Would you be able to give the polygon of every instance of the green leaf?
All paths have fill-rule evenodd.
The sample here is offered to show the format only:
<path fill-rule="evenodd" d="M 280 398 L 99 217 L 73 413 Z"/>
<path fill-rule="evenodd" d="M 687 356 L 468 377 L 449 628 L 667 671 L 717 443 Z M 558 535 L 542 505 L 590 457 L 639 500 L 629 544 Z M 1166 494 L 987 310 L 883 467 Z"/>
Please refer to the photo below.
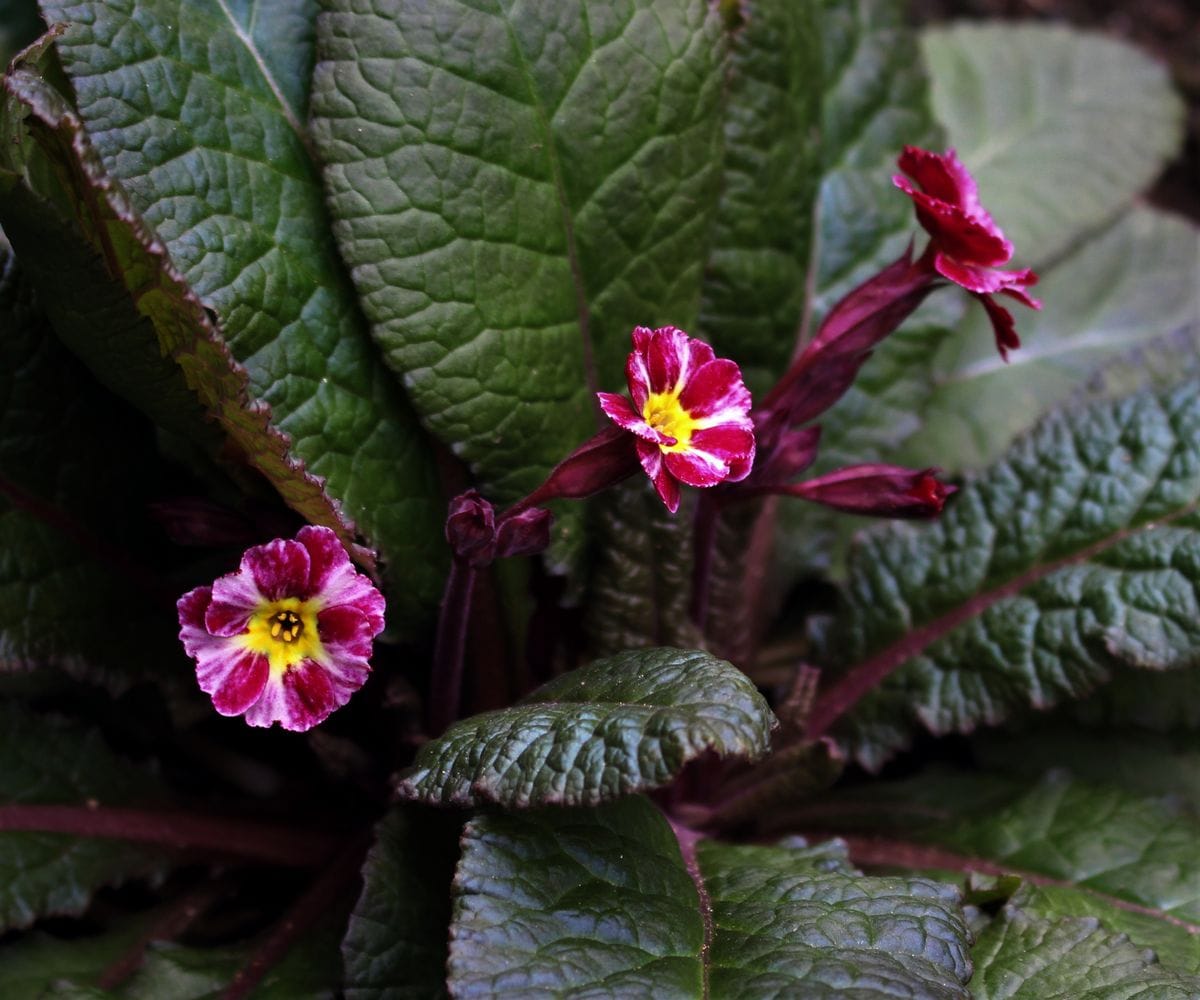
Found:
<path fill-rule="evenodd" d="M 1195 850 L 1200 833 L 1200 821 L 1181 812 L 1177 803 L 1072 780 L 1065 772 L 1050 772 L 1031 790 L 1014 795 L 1007 804 L 952 822 L 929 827 L 928 837 L 941 845 L 977 857 L 989 859 L 1018 872 L 1030 872 L 1145 907 L 1161 917 L 1176 918 L 1200 928 L 1200 855 Z"/>
<path fill-rule="evenodd" d="M 696 890 L 684 866 L 677 842 L 664 818 L 644 799 L 629 798 L 599 810 L 545 810 L 517 815 L 481 815 L 466 825 L 462 841 L 462 856 L 455 879 L 448 968 L 450 992 L 457 997 L 600 996 L 695 997 L 701 995 L 702 972 L 700 958 L 705 932 Z"/>
<path fill-rule="evenodd" d="M 471 465 L 485 494 L 502 502 L 524 494 L 595 428 L 594 389 L 618 387 L 634 324 L 691 326 L 698 312 L 702 268 L 719 183 L 722 52 L 719 16 L 705 0 L 636 0 L 615 6 L 603 0 L 573 0 L 548 7 L 501 0 L 414 5 L 393 0 L 335 0 L 319 22 L 318 63 L 313 90 L 314 138 L 323 155 L 336 235 L 378 340 L 430 429 Z"/>
<path fill-rule="evenodd" d="M 1165 970 L 1193 975 L 1200 973 L 1200 937 L 1182 924 L 1172 924 L 1153 915 L 1116 905 L 1090 892 L 1064 886 L 1025 883 L 1012 898 L 1011 905 L 1039 918 L 1088 917 L 1098 919 L 1106 930 L 1125 935 L 1139 948 L 1151 948 Z"/>
<path fill-rule="evenodd" d="M 88 936 L 59 937 L 36 930 L 12 939 L 0 946 L 0 995 L 17 998 L 40 998 L 58 981 L 89 983 L 98 981 L 103 972 L 137 946 L 153 923 L 155 914 L 151 912 L 120 924 L 99 934 Z"/>
<path fill-rule="evenodd" d="M 155 574 L 154 548 L 160 537 L 146 532 L 144 504 L 157 495 L 157 477 L 165 474 L 154 448 L 152 428 L 103 390 L 54 336 L 30 286 L 5 244 L 0 240 L 0 480 L 0 673 L 51 667 L 120 689 L 151 666 L 160 681 L 172 680 L 171 664 L 184 667 L 174 617 L 161 601 L 166 584 Z M 121 484 L 119 489 L 96 489 L 104 482 Z"/>
<path fill-rule="evenodd" d="M 374 1000 L 378 998 L 424 1000 L 444 995 L 450 901 L 449 889 L 457 856 L 457 820 L 444 821 L 411 808 L 393 810 L 377 827 L 376 840 L 363 867 L 363 891 L 351 915 L 342 948 L 347 1000 Z"/>
<path fill-rule="evenodd" d="M 817 186 L 820 176 L 820 127 L 821 89 L 812 85 L 821 73 L 819 4 L 810 0 L 745 0 L 734 5 L 727 30 L 730 52 L 726 80 L 722 189 L 705 277 L 699 324 L 720 355 L 735 358 L 741 366 L 758 366 L 777 376 L 783 371 L 792 352 L 803 309 Z"/>
<path fill-rule="evenodd" d="M 942 137 L 930 108 L 928 84 L 916 39 L 905 23 L 907 6 L 894 0 L 822 0 L 821 17 L 824 91 L 822 110 L 822 177 L 817 206 L 817 238 L 813 251 L 811 281 L 817 297 L 811 305 L 816 319 L 846 292 L 898 256 L 916 230 L 910 203 L 890 184 L 897 156 L 905 143 L 935 147 Z"/>
<path fill-rule="evenodd" d="M 105 172 L 76 115 L 41 72 L 50 72 L 44 50 L 48 40 L 5 80 L 5 122 L 13 131 L 0 146 L 0 181 L 9 184 L 8 196 L 0 202 L 0 216 L 31 270 L 31 278 L 41 290 L 59 334 L 106 383 L 168 429 L 192 438 L 211 450 L 211 433 L 199 423 L 195 395 L 220 425 L 239 454 L 270 481 L 289 504 L 311 522 L 333 527 L 354 552 L 354 531 L 322 484 L 293 457 L 288 437 L 270 425 L 268 409 L 251 397 L 246 371 L 237 365 L 203 305 L 171 264 L 161 243 L 149 230 L 121 190 Z"/>
<path fill-rule="evenodd" d="M 0 800 L 7 805 L 83 805 L 91 800 L 106 805 L 131 805 L 163 798 L 163 792 L 156 779 L 110 752 L 98 733 L 37 716 L 12 704 L 0 704 Z M 165 868 L 162 855 L 141 845 L 107 839 L 34 832 L 1 832 L 0 837 L 0 928 L 26 927 L 41 916 L 81 914 L 97 888 L 160 872 Z"/>
<path fill-rule="evenodd" d="M 954 470 L 977 468 L 995 459 L 1013 438 L 1050 407 L 1071 397 L 1098 367 L 1179 330 L 1200 327 L 1200 230 L 1186 220 L 1147 208 L 1133 208 L 1115 224 L 1045 273 L 1037 291 L 1045 306 L 1038 314 L 1024 309 L 1017 318 L 1022 345 L 1006 365 L 996 353 L 984 310 L 969 307 L 964 324 L 943 339 L 932 368 L 935 386 L 916 408 L 924 426 L 903 451 L 904 461 L 914 465 L 936 465 Z"/>
<path fill-rule="evenodd" d="M 596 811 L 558 810 L 480 816 L 467 825 L 456 881 L 449 967 L 451 992 L 456 996 L 624 996 L 748 998 L 781 995 L 858 1000 L 884 996 L 966 998 L 968 936 L 955 889 L 921 878 L 864 878 L 848 867 L 837 843 L 808 849 L 801 841 L 778 847 L 734 847 L 676 839 L 666 821 L 643 799 L 631 798 Z"/>
<path fill-rule="evenodd" d="M 670 783 L 687 762 L 704 753 L 753 758 L 765 753 L 774 720 L 762 696 L 748 679 L 728 663 L 703 652 L 667 648 L 625 652 L 568 673 L 534 691 L 516 706 L 461 721 L 419 750 L 415 763 L 398 787 L 401 797 L 433 804 L 472 805 L 498 803 L 512 808 L 542 805 L 592 805 Z"/>
<path fill-rule="evenodd" d="M 1036 919 L 1024 910 L 1007 905 L 999 918 L 982 934 L 973 952 L 978 971 L 972 981 L 972 992 L 976 1000 L 1124 1000 L 1151 997 L 1161 1000 L 1189 1000 L 1200 990 L 1200 978 L 1173 974 L 1155 962 L 1154 952 L 1136 947 L 1125 935 L 1110 932 L 1094 918 Z"/>
<path fill-rule="evenodd" d="M 926 527 L 898 526 L 866 536 L 854 553 L 844 609 L 824 639 L 825 659 L 841 664 L 839 689 L 819 697 L 812 724 L 818 733 L 837 714 L 839 701 L 869 690 L 837 730 L 860 761 L 875 767 L 908 741 L 915 722 L 939 734 L 999 723 L 1020 708 L 1046 708 L 1088 694 L 1122 664 L 1157 671 L 1196 665 L 1200 631 L 1196 586 L 1200 576 L 1200 516 L 1200 398 L 1193 383 L 1171 392 L 1094 405 L 1079 412 L 1054 414 L 1021 440 L 989 471 L 967 484 L 938 523 Z"/>
<path fill-rule="evenodd" d="M 76 2 L 46 1 L 46 17 L 71 24 L 57 45 L 78 98 L 80 114 L 109 172 L 119 181 L 199 300 L 219 316 L 230 350 L 247 372 L 254 407 L 270 406 L 271 424 L 291 438 L 291 450 L 326 487 L 384 558 L 398 583 L 391 590 L 392 617 L 413 618 L 436 600 L 442 556 L 441 516 L 431 459 L 401 393 L 379 363 L 330 240 L 320 183 L 300 121 L 304 97 L 293 81 L 305 80 L 313 59 L 311 34 L 299 22 L 316 10 L 311 0 L 288 15 L 268 12 L 275 5 L 240 2 L 231 8 L 220 0 L 131 0 Z"/>
<path fill-rule="evenodd" d="M 593 530 L 597 552 L 591 570 L 591 585 L 584 608 L 590 651 L 597 655 L 611 655 L 624 650 L 666 645 L 700 647 L 704 638 L 689 617 L 693 561 L 691 501 L 686 494 L 678 514 L 670 515 L 646 479 L 639 476 L 599 496 L 592 506 L 596 521 Z"/>
<path fill-rule="evenodd" d="M 933 767 L 911 779 L 838 791 L 813 805 L 801 804 L 788 819 L 791 823 L 871 833 L 872 837 L 849 837 L 852 858 L 871 863 L 993 875 L 1008 873 L 1018 875 L 1045 906 L 1045 916 L 1096 916 L 1110 929 L 1127 933 L 1139 946 L 1155 948 L 1172 968 L 1192 974 L 1200 969 L 1200 854 L 1194 849 L 1200 834 L 1200 820 L 1173 795 L 1149 796 L 1137 790 L 1077 779 L 1059 769 L 1033 780 L 1009 762 L 1005 770 L 1018 770 L 1019 777 Z M 1170 758 L 1161 755 L 1153 769 L 1170 767 Z"/>
<path fill-rule="evenodd" d="M 934 109 L 958 154 L 979 183 L 981 200 L 1016 247 L 1016 261 L 1037 266 L 1054 259 L 1090 231 L 1110 221 L 1153 180 L 1180 145 L 1184 105 L 1172 90 L 1165 67 L 1131 46 L 1096 34 L 1040 24 L 1010 26 L 962 24 L 925 31 L 922 41 L 930 71 Z"/>
<path fill-rule="evenodd" d="M 972 972 L 967 950 L 969 939 L 957 890 L 929 879 L 909 877 L 864 877 L 848 866 L 837 842 L 807 848 L 726 845 L 702 841 L 695 854 L 711 906 L 713 931 L 708 984 L 712 996 L 752 999 L 769 995 L 855 1000 L 879 997 L 921 996 L 934 1000 L 970 997 L 964 985 Z"/>

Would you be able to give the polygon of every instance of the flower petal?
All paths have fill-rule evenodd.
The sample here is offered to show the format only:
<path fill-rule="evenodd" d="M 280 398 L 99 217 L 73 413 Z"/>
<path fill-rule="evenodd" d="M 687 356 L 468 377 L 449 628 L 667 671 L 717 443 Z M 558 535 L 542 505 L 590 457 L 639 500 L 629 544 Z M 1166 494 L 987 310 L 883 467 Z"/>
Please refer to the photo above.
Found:
<path fill-rule="evenodd" d="M 685 451 L 665 453 L 664 460 L 667 470 L 677 479 L 689 485 L 699 487 L 712 487 L 724 481 L 729 477 L 729 463 L 724 459 L 706 452 L 693 449 Z"/>
<path fill-rule="evenodd" d="M 266 544 L 249 549 L 243 554 L 240 570 L 251 576 L 263 596 L 270 600 L 277 600 L 289 596 L 306 597 L 311 563 L 308 549 L 298 541 L 287 539 L 276 539 Z M 219 589 L 219 581 L 214 586 L 215 599 L 221 601 L 227 600 Z"/>
<path fill-rule="evenodd" d="M 694 372 L 681 393 L 679 403 L 695 419 L 707 418 L 730 419 L 745 418 L 751 406 L 751 396 L 742 379 L 740 370 L 736 363 L 728 359 L 715 359 L 704 364 Z"/>
<path fill-rule="evenodd" d="M 748 457 L 752 459 L 755 451 L 755 440 L 752 427 L 741 424 L 730 423 L 698 430 L 692 436 L 689 451 L 701 451 L 715 456 L 727 464 L 744 461 Z"/>
<path fill-rule="evenodd" d="M 1010 311 L 996 302 L 990 295 L 977 295 L 984 306 L 992 326 L 997 349 L 1002 359 L 1007 362 L 1009 350 L 1017 350 L 1020 346 L 1020 338 L 1016 332 L 1014 320 Z"/>
<path fill-rule="evenodd" d="M 368 660 L 372 652 L 372 641 L 377 632 L 366 615 L 352 606 L 336 606 L 318 612 L 317 621 L 322 644 L 330 657 L 335 661 L 344 656 Z"/>
<path fill-rule="evenodd" d="M 667 470 L 664 460 L 663 452 L 655 445 L 650 444 L 639 439 L 637 443 L 638 456 L 643 469 L 653 484 L 660 498 L 671 513 L 677 512 L 680 501 L 678 485 Z"/>
<path fill-rule="evenodd" d="M 675 439 L 650 426 L 631 406 L 625 397 L 614 394 L 601 392 L 597 394 L 603 412 L 620 427 L 651 443 L 670 446 L 676 443 Z"/>
<path fill-rule="evenodd" d="M 646 353 L 646 366 L 649 373 L 650 392 L 680 391 L 688 383 L 697 369 L 715 358 L 712 348 L 703 342 L 690 337 L 683 331 L 673 327 L 665 327 L 654 330 Z"/>
<path fill-rule="evenodd" d="M 1006 263 L 1012 257 L 1013 247 L 984 211 L 970 214 L 959 208 L 915 190 L 900 177 L 894 177 L 894 183 L 913 199 L 919 223 L 927 231 L 939 250 L 959 260 L 977 265 L 994 266 Z"/>
<path fill-rule="evenodd" d="M 261 654 L 240 650 L 237 655 L 221 662 L 219 670 L 217 661 L 198 665 L 197 676 L 201 689 L 211 695 L 214 707 L 219 714 L 226 716 L 236 716 L 243 713 L 260 698 L 269 676 L 269 665 L 267 657 Z"/>
<path fill-rule="evenodd" d="M 912 146 L 905 146 L 898 160 L 898 167 L 915 180 L 923 191 L 934 197 L 968 211 L 976 210 L 979 206 L 977 184 L 958 158 L 954 149 L 948 149 L 944 155 Z"/>
<path fill-rule="evenodd" d="M 212 599 L 205 613 L 205 629 L 215 636 L 234 636 L 244 631 L 252 615 L 262 606 L 266 599 L 259 589 L 252 575 L 240 569 L 216 580 L 211 588 Z"/>
<path fill-rule="evenodd" d="M 297 542 L 307 550 L 310 566 L 307 596 L 315 600 L 322 608 L 351 605 L 367 618 L 373 630 L 372 635 L 378 634 L 384 627 L 385 600 L 379 591 L 366 576 L 356 571 L 345 549 L 332 530 L 324 527 L 306 526 L 297 534 Z"/>

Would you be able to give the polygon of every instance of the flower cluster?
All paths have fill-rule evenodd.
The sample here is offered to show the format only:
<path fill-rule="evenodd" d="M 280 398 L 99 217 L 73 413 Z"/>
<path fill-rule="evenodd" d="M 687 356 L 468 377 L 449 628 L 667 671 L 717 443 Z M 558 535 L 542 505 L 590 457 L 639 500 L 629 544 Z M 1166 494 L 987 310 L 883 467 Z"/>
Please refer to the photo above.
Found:
<path fill-rule="evenodd" d="M 244 715 L 248 724 L 265 728 L 277 722 L 286 729 L 302 732 L 321 722 L 363 685 L 369 673 L 373 639 L 384 627 L 385 599 L 366 577 L 355 571 L 333 530 L 307 525 L 294 540 L 278 539 L 245 551 L 238 570 L 184 595 L 177 603 L 183 647 L 196 662 L 199 685 L 211 698 L 218 713 L 229 716 Z"/>
<path fill-rule="evenodd" d="M 936 516 L 955 487 L 936 479 L 937 469 L 910 469 L 878 463 L 851 466 L 799 481 L 817 457 L 821 427 L 811 422 L 842 398 L 877 345 L 900 325 L 944 278 L 970 291 L 987 309 L 1002 358 L 1019 345 L 1011 314 L 992 297 L 1005 294 L 1035 309 L 1041 306 L 1025 292 L 1038 280 L 1031 270 L 1004 271 L 1014 248 L 979 203 L 976 184 L 951 150 L 942 155 L 906 146 L 894 181 L 915 203 L 918 221 L 930 236 L 929 248 L 914 261 L 911 246 L 900 258 L 841 298 L 760 407 L 754 409 L 738 365 L 676 327 L 634 328 L 625 373 L 630 396 L 598 392 L 600 407 L 614 424 L 575 449 L 527 496 L 501 513 L 474 489 L 453 499 L 444 530 L 453 555 L 434 655 L 434 701 L 442 706 L 433 731 L 449 723 L 458 704 L 465 628 L 475 573 L 499 557 L 534 554 L 548 547 L 552 517 L 543 503 L 590 496 L 643 469 L 670 512 L 679 510 L 681 484 L 710 489 L 697 509 L 693 616 L 703 622 L 703 583 L 719 511 L 730 502 L 769 493 L 797 497 L 851 513 L 900 518 Z M 239 570 L 178 600 L 181 640 L 196 662 L 199 683 L 222 715 L 244 715 L 250 725 L 305 730 L 323 720 L 365 682 L 374 638 L 383 628 L 384 599 L 367 579 L 355 571 L 332 530 L 306 526 L 292 541 L 280 539 L 246 551 Z"/>

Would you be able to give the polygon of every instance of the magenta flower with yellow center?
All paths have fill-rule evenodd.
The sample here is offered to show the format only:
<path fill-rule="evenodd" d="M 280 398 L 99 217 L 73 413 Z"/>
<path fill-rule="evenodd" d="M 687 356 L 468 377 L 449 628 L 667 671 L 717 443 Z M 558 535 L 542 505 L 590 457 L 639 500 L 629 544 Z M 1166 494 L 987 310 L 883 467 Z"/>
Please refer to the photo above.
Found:
<path fill-rule="evenodd" d="M 243 715 L 251 726 L 266 727 L 278 722 L 285 729 L 302 732 L 318 724 L 362 686 L 369 674 L 373 639 L 384 627 L 385 598 L 364 575 L 357 573 L 332 529 L 307 525 L 294 540 L 280 539 L 245 551 L 239 570 L 184 595 L 177 603 L 183 647 L 196 662 L 199 687 L 211 696 L 217 712 L 227 716 Z"/>
<path fill-rule="evenodd" d="M 638 458 L 667 508 L 674 514 L 680 503 L 679 483 L 703 488 L 744 479 L 750 473 L 755 453 L 754 427 L 750 418 L 751 398 L 738 367 L 732 360 L 716 358 L 710 346 L 671 326 L 654 330 L 638 326 L 632 333 L 634 349 L 627 360 L 626 375 L 631 399 L 611 393 L 598 393 L 602 409 L 618 426 L 635 434 Z"/>

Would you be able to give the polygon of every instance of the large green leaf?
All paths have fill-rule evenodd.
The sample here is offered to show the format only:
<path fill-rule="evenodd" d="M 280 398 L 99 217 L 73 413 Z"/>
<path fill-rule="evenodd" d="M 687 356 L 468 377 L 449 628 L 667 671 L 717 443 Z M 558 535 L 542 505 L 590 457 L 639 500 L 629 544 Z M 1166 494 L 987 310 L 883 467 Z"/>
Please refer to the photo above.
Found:
<path fill-rule="evenodd" d="M 347 1000 L 402 999 L 427 1000 L 444 995 L 450 901 L 449 889 L 457 856 L 457 822 L 443 822 L 411 807 L 393 810 L 377 827 L 376 840 L 363 867 L 363 891 L 352 913 L 342 945 Z"/>
<path fill-rule="evenodd" d="M 171 260 L 203 304 L 218 315 L 231 352 L 248 373 L 250 398 L 269 407 L 273 425 L 291 437 L 291 451 L 318 477 L 372 544 L 377 546 L 402 584 L 392 588 L 392 613 L 411 616 L 437 596 L 440 555 L 439 510 L 431 460 L 401 393 L 378 361 L 329 237 L 319 178 L 301 125 L 304 81 L 312 64 L 311 1 L 284 16 L 268 4 L 241 2 L 231 7 L 220 0 L 124 0 L 76 3 L 47 0 L 42 8 L 49 19 L 70 24 L 57 46 L 77 95 L 80 113 L 108 171 L 124 186 L 134 207 L 159 236 Z"/>
<path fill-rule="evenodd" d="M 954 889 L 920 878 L 864 878 L 848 867 L 839 846 L 734 847 L 676 839 L 666 821 L 644 800 L 634 798 L 595 811 L 557 810 L 479 817 L 467 825 L 455 890 L 449 969 L 451 991 L 457 996 L 609 996 L 753 998 L 782 995 L 857 1000 L 893 996 L 966 999 L 968 934 Z"/>
<path fill-rule="evenodd" d="M 228 437 L 232 452 L 265 476 L 285 501 L 311 522 L 333 527 L 354 552 L 354 527 L 343 517 L 341 507 L 293 455 L 289 438 L 271 425 L 269 408 L 252 398 L 246 372 L 235 361 L 210 315 L 172 265 L 165 250 L 102 166 L 77 116 L 47 77 L 55 73 L 46 49 L 49 37 L 29 52 L 5 80 L 5 141 L 0 146 L 1 217 L 21 252 L 32 281 L 40 288 L 57 333 L 111 389 L 133 402 L 166 429 L 191 439 L 211 455 L 220 445 L 221 434 L 202 421 L 201 403 Z M 103 455 L 107 441 L 99 438 L 89 453 Z"/>
<path fill-rule="evenodd" d="M 776 376 L 783 371 L 792 352 L 803 309 L 817 184 L 820 178 L 820 134 L 821 88 L 812 85 L 821 75 L 819 4 L 813 0 L 746 0 L 728 6 L 730 59 L 726 72 L 722 189 L 705 277 L 699 324 L 721 355 L 733 357 L 743 366 L 762 367 Z"/>
<path fill-rule="evenodd" d="M 159 680 L 171 681 L 170 663 L 184 668 L 174 617 L 162 601 L 163 581 L 155 575 L 153 547 L 160 539 L 145 532 L 145 504 L 155 496 L 155 476 L 161 473 L 150 426 L 94 382 L 80 363 L 56 340 L 31 289 L 0 237 L 0 479 L 0 673 L 48 666 L 119 688 L 152 667 Z M 120 483 L 119 489 L 97 489 L 104 482 Z"/>
<path fill-rule="evenodd" d="M 462 720 L 420 750 L 413 767 L 399 784 L 401 797 L 436 804 L 472 805 L 496 802 L 513 808 L 547 804 L 592 805 L 669 783 L 689 761 L 704 753 L 755 758 L 765 753 L 774 719 L 761 695 L 746 677 L 728 663 L 703 652 L 664 648 L 625 652 L 573 671 L 539 688 L 514 707 Z"/>
<path fill-rule="evenodd" d="M 984 773 L 935 768 L 903 781 L 836 791 L 818 803 L 798 805 L 786 819 L 790 823 L 872 835 L 849 837 L 852 858 L 859 862 L 992 875 L 1010 872 L 1027 881 L 1021 897 L 1036 898 L 1046 917 L 1089 916 L 1102 920 L 1107 928 L 1128 934 L 1140 947 L 1153 947 L 1171 968 L 1190 973 L 1200 972 L 1200 855 L 1196 850 L 1200 820 L 1173 795 L 1154 795 L 1099 782 L 1080 780 L 1059 769 L 1035 779 L 994 772 Z M 1170 756 L 1142 758 L 1150 772 L 1171 767 Z"/>
<path fill-rule="evenodd" d="M 922 41 L 931 76 L 934 109 L 962 159 L 978 181 L 982 201 L 1017 248 L 1017 261 L 1038 266 L 1056 257 L 1082 237 L 1110 220 L 1153 180 L 1177 149 L 1182 135 L 1183 105 L 1171 88 L 1166 68 L 1128 44 L 1062 27 L 962 24 L 925 31 Z"/>
<path fill-rule="evenodd" d="M 1200 229 L 1185 220 L 1146 207 L 1128 211 L 1117 223 L 1045 273 L 1037 291 L 1045 306 L 1039 314 L 1023 310 L 1017 318 L 1022 344 L 1006 365 L 996 354 L 984 310 L 972 307 L 954 335 L 944 337 L 932 366 L 934 385 L 916 407 L 924 426 L 904 449 L 903 457 L 913 465 L 936 465 L 954 470 L 980 467 L 995 459 L 1007 444 L 1047 409 L 1077 393 L 1089 375 L 1101 365 L 1180 330 L 1200 328 Z M 1158 344 L 1155 349 L 1170 354 L 1170 345 Z"/>
<path fill-rule="evenodd" d="M 147 803 L 164 795 L 160 785 L 144 770 L 136 769 L 110 751 L 96 732 L 61 724 L 45 716 L 37 716 L 12 704 L 0 704 L 0 801 L 8 805 L 83 805 L 88 801 L 110 805 Z M 56 833 L 0 832 L 0 928 L 26 927 L 41 916 L 82 913 L 96 888 L 163 871 L 165 857 L 143 845 Z"/>
<path fill-rule="evenodd" d="M 1022 909 L 1009 905 L 981 936 L 972 954 L 978 968 L 971 987 L 974 1000 L 1129 1000 L 1152 997 L 1156 1000 L 1191 1000 L 1200 990 L 1200 977 L 1177 975 L 1158 964 L 1152 951 L 1135 946 L 1125 935 L 1108 930 L 1092 917 L 1039 919 Z"/>
<path fill-rule="evenodd" d="M 813 729 L 821 732 L 844 706 L 865 695 L 836 731 L 862 762 L 874 767 L 907 741 L 916 722 L 936 733 L 969 730 L 982 723 L 995 725 L 1023 707 L 1045 708 L 1090 693 L 1119 663 L 1157 671 L 1192 666 L 1200 657 L 1200 612 L 1195 588 L 1200 580 L 1200 396 L 1194 383 L 1162 395 L 1144 394 L 1052 416 L 1019 441 L 996 466 L 966 486 L 939 522 L 927 527 L 898 526 L 866 536 L 854 553 L 844 609 L 824 640 L 825 660 L 840 667 L 814 710 Z"/>
<path fill-rule="evenodd" d="M 705 0 L 637 0 L 615 5 L 602 0 L 572 0 L 548 6 L 504 0 L 412 4 L 396 0 L 335 0 L 319 23 L 319 57 L 313 90 L 314 136 L 324 158 L 336 235 L 379 342 L 429 427 L 473 467 L 486 494 L 505 501 L 525 493 L 596 427 L 591 390 L 618 387 L 633 325 L 693 325 L 720 174 L 721 19 Z"/>
<path fill-rule="evenodd" d="M 1012 905 L 1041 918 L 1082 917 L 1095 919 L 1101 922 L 1106 930 L 1126 935 L 1134 945 L 1140 948 L 1150 948 L 1166 970 L 1192 975 L 1200 974 L 1200 937 L 1185 922 L 1171 923 L 1152 913 L 1147 913 L 1135 908 L 1118 905 L 1091 892 L 1070 886 L 1042 885 L 1026 882 L 1011 899 Z"/>

